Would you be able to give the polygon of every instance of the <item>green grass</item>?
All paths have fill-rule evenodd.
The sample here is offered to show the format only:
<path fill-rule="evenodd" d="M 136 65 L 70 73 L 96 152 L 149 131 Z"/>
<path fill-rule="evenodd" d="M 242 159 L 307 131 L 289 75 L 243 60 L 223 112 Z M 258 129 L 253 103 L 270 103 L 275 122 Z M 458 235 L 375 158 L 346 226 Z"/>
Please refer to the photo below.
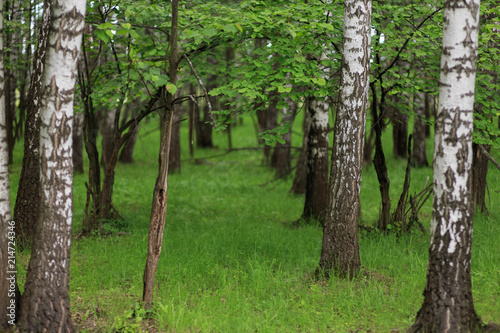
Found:
<path fill-rule="evenodd" d="M 411 325 L 421 304 L 427 265 L 429 238 L 416 232 L 399 238 L 393 235 L 360 234 L 360 250 L 364 270 L 371 273 L 349 281 L 333 278 L 328 281 L 316 281 L 310 277 L 319 260 L 322 231 L 313 225 L 292 229 L 283 223 L 300 217 L 303 206 L 303 197 L 288 194 L 292 177 L 261 186 L 274 178 L 273 170 L 261 165 L 261 151 L 239 151 L 217 158 L 206 159 L 207 164 L 195 164 L 188 157 L 186 128 L 182 128 L 182 173 L 169 176 L 168 213 L 162 253 L 156 277 L 155 305 L 147 320 L 137 306 L 142 294 L 142 276 L 146 259 L 149 216 L 153 189 L 157 171 L 158 131 L 138 140 L 133 165 L 117 165 L 114 205 L 125 219 L 108 224 L 108 229 L 127 234 L 98 235 L 73 242 L 71 258 L 71 303 L 74 322 L 82 331 L 207 332 L 298 332 L 403 331 Z M 491 198 L 490 215 L 475 217 L 472 263 L 473 291 L 476 309 L 484 321 L 500 322 L 500 272 L 499 173 L 491 168 L 489 179 Z M 361 197 L 364 224 L 372 224 L 377 220 L 380 203 L 378 185 L 374 169 L 370 167 L 364 171 Z M 403 182 L 405 162 L 392 159 L 390 138 L 388 134 L 384 138 L 391 182 L 391 197 L 395 206 Z M 86 175 L 74 175 L 74 233 L 78 233 L 84 213 Z M 256 141 L 250 119 L 244 118 L 245 125 L 233 129 L 234 147 L 254 146 Z M 226 136 L 218 132 L 213 137 L 218 149 L 196 150 L 196 159 L 223 153 L 226 146 Z M 413 171 L 412 192 L 420 190 L 431 173 L 430 167 Z M 12 186 L 15 193 L 21 158 L 17 157 L 12 169 Z M 431 212 L 431 200 L 422 211 L 421 219 L 428 228 Z M 22 253 L 19 272 L 26 272 L 29 253 Z M 152 122 L 144 125 L 143 134 L 157 126 Z M 294 147 L 302 143 L 298 133 L 293 138 Z M 301 123 L 297 122 L 294 130 L 300 134 Z"/>

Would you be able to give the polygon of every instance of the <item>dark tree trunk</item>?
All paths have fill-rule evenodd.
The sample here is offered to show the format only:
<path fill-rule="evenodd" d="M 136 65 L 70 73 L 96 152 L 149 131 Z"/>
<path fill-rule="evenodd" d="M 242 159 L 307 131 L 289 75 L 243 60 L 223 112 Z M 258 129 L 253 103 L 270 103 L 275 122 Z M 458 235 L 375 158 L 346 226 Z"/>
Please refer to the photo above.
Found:
<path fill-rule="evenodd" d="M 298 107 L 297 103 L 293 102 L 290 98 L 286 98 L 286 100 L 288 107 L 284 109 L 282 119 L 282 126 L 291 126 L 288 132 L 282 135 L 282 139 L 286 142 L 284 143 L 277 143 L 274 150 L 272 157 L 272 165 L 276 170 L 276 177 L 282 177 L 286 176 L 290 173 L 291 169 L 291 129 L 294 118 Z"/>
<path fill-rule="evenodd" d="M 400 103 L 400 99 L 395 97 L 393 101 L 394 104 L 391 108 L 391 120 L 393 127 L 392 136 L 393 134 L 393 153 L 396 159 L 397 158 L 403 159 L 407 157 L 407 142 L 408 132 L 407 127 L 408 116 L 400 111 L 400 106 L 397 104 Z"/>
<path fill-rule="evenodd" d="M 38 221 L 40 192 L 39 187 L 40 168 L 39 163 L 39 102 L 41 87 L 41 78 L 43 71 L 45 61 L 46 47 L 49 30 L 50 16 L 52 0 L 44 0 L 44 10 L 39 35 L 39 42 L 34 55 L 33 64 L 33 72 L 28 95 L 30 96 L 27 102 L 27 110 L 25 128 L 24 153 L 17 195 L 14 210 L 14 219 L 17 224 L 17 244 L 22 248 L 25 246 L 29 247 L 32 243 L 35 227 Z"/>
<path fill-rule="evenodd" d="M 328 161 L 328 110 L 329 104 L 325 101 L 319 101 L 311 97 L 307 103 L 308 112 L 310 113 L 311 121 L 308 136 L 307 171 L 304 209 L 301 218 L 306 221 L 317 220 L 323 223 L 327 207 L 328 195 L 328 178 L 329 174 Z"/>
<path fill-rule="evenodd" d="M 414 96 L 414 118 L 413 141 L 413 155 L 412 157 L 413 165 L 417 167 L 426 167 L 429 165 L 427 160 L 426 151 L 426 131 L 425 108 L 425 98 L 423 93 L 416 93 Z"/>
<path fill-rule="evenodd" d="M 481 151 L 476 143 L 473 143 L 472 179 L 472 191 L 473 201 L 477 210 L 478 209 L 483 213 L 487 212 L 486 202 L 485 197 L 486 199 L 487 176 L 489 160 L 486 157 Z M 485 150 L 489 153 L 491 149 L 490 145 L 484 146 Z"/>
<path fill-rule="evenodd" d="M 372 156 L 374 144 L 374 132 L 375 134 L 374 128 L 373 121 L 370 127 L 370 133 L 367 139 L 365 140 L 363 150 L 363 163 L 364 165 L 368 165 L 372 163 Z"/>
<path fill-rule="evenodd" d="M 292 186 L 289 192 L 296 194 L 305 194 L 306 190 L 307 170 L 308 141 L 308 136 L 310 124 L 310 116 L 309 112 L 306 107 L 304 112 L 303 133 L 303 139 L 301 151 L 299 157 L 297 164 L 294 178 Z"/>
<path fill-rule="evenodd" d="M 372 118 L 374 119 L 375 145 L 375 153 L 373 162 L 378 178 L 382 204 L 378 224 L 379 229 L 383 231 L 387 229 L 387 227 L 390 223 L 390 207 L 391 203 L 389 194 L 390 182 L 388 175 L 384 151 L 381 138 L 383 129 L 382 127 L 385 103 L 385 94 L 383 90 L 380 103 L 377 103 L 377 97 L 375 83 L 370 84 L 372 93 L 372 105 L 371 109 L 372 113 Z"/>
<path fill-rule="evenodd" d="M 74 172 L 79 173 L 84 173 L 83 162 L 83 136 L 84 116 L 83 112 L 78 114 L 75 114 L 74 118 L 73 141 L 73 168 Z"/>
<path fill-rule="evenodd" d="M 194 118 L 193 118 L 195 127 L 197 143 L 197 147 L 202 148 L 209 148 L 213 147 L 212 136 L 213 125 L 211 123 L 210 112 L 209 108 L 208 103 L 205 103 L 203 110 L 203 115 L 201 115 L 201 109 L 199 105 L 196 106 L 194 112 Z M 212 90 L 217 86 L 217 82 L 218 76 L 211 74 L 208 78 L 208 83 L 207 87 L 208 91 Z M 212 108 L 216 108 L 217 102 L 217 96 L 209 96 L 209 100 Z"/>
<path fill-rule="evenodd" d="M 424 103 L 425 107 L 424 111 L 425 115 L 425 119 L 429 120 L 425 122 L 425 134 L 426 138 L 429 138 L 431 133 L 430 121 L 431 117 L 435 117 L 435 100 L 434 96 L 428 93 L 425 93 Z"/>
<path fill-rule="evenodd" d="M 336 114 L 327 210 L 324 223 L 321 255 L 317 272 L 329 277 L 334 272 L 342 276 L 352 278 L 361 265 L 358 238 L 358 222 L 360 210 L 360 194 L 363 158 L 363 143 L 365 136 L 365 126 L 368 101 L 370 62 L 371 14 L 372 4 L 370 0 L 344 0 L 344 12 L 342 56 L 342 75 L 338 106 Z"/>
<path fill-rule="evenodd" d="M 172 106 L 173 110 L 171 134 L 169 153 L 169 162 L 168 172 L 173 173 L 177 172 L 180 173 L 181 169 L 181 158 L 180 135 L 180 128 L 181 124 L 180 122 L 182 117 L 181 110 L 178 104 Z"/>

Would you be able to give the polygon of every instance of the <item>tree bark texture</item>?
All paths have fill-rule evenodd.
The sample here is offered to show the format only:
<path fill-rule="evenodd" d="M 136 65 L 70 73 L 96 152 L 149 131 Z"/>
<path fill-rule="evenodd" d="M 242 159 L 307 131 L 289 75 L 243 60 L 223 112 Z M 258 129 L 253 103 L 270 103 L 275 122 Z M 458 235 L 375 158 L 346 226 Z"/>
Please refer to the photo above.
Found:
<path fill-rule="evenodd" d="M 424 93 L 416 93 L 414 96 L 413 106 L 414 114 L 413 143 L 413 151 L 412 162 L 414 166 L 419 167 L 425 167 L 429 166 L 426 153 L 426 132 L 425 109 L 425 97 Z"/>
<path fill-rule="evenodd" d="M 446 0 L 443 14 L 443 42 L 441 59 L 439 101 L 435 129 L 434 176 L 434 194 L 433 213 L 431 221 L 431 239 L 426 286 L 424 290 L 424 301 L 410 332 L 477 332 L 482 324 L 474 308 L 471 287 L 471 256 L 473 204 L 470 188 L 471 182 L 473 114 L 479 19 L 479 0 L 464 0 L 458 1 Z"/>
<path fill-rule="evenodd" d="M 147 309 L 151 308 L 153 301 L 155 276 L 162 248 L 164 230 L 166 221 L 168 181 L 168 175 L 171 137 L 173 122 L 173 104 L 174 96 L 167 92 L 166 95 L 166 107 L 161 119 L 162 135 L 160 144 L 158 177 L 157 177 L 154 189 L 151 211 L 149 232 L 148 239 L 148 251 L 146 264 L 143 277 L 143 297 L 144 307 Z M 177 38 L 178 28 L 178 0 L 172 0 L 171 4 L 172 12 L 171 32 L 170 35 L 169 80 L 175 85 L 177 80 L 178 60 Z"/>
<path fill-rule="evenodd" d="M 86 0 L 69 0 L 63 1 L 55 0 L 51 8 L 51 19 L 45 67 L 42 79 L 42 90 L 40 112 L 40 184 L 41 188 L 40 209 L 40 222 L 36 225 L 34 242 L 25 285 L 25 292 L 22 297 L 20 321 L 22 332 L 74 332 L 70 313 L 69 290 L 69 270 L 73 204 L 72 195 L 73 176 L 72 145 L 73 108 L 78 58 L 80 53 L 86 6 Z"/>
<path fill-rule="evenodd" d="M 15 262 L 15 240 L 16 228 L 11 216 L 10 193 L 10 188 L 8 168 L 8 146 L 6 128 L 6 119 L 4 73 L 4 68 L 3 27 L 3 0 L 0 0 L 0 282 L 0 331 L 4 331 L 13 326 L 17 318 L 17 313 L 16 308 L 19 303 L 16 299 L 16 274 L 11 272 L 16 271 Z"/>
<path fill-rule="evenodd" d="M 29 95 L 27 107 L 24 142 L 24 153 L 17 195 L 14 210 L 14 219 L 17 225 L 17 243 L 21 248 L 32 244 L 35 227 L 38 221 L 40 198 L 40 179 L 39 144 L 39 113 L 40 93 L 42 85 L 41 80 L 45 62 L 48 35 L 49 33 L 52 0 L 45 0 L 42 21 L 39 33 L 39 41 L 34 55 L 33 64 L 33 71 L 28 95 Z"/>
<path fill-rule="evenodd" d="M 307 166 L 306 187 L 304 207 L 301 219 L 306 221 L 317 220 L 323 224 L 323 222 L 327 208 L 328 198 L 328 177 L 329 173 L 328 164 L 328 137 L 329 105 L 326 100 L 318 100 L 313 97 L 309 97 L 307 104 L 308 111 L 310 115 L 310 126 L 308 131 L 307 158 Z"/>
<path fill-rule="evenodd" d="M 363 148 L 365 135 L 366 115 L 368 100 L 370 65 L 371 25 L 371 16 L 372 4 L 371 0 L 345 0 L 344 7 L 342 74 L 339 101 L 335 123 L 328 202 L 326 216 L 324 223 L 322 248 L 318 271 L 328 276 L 333 271 L 342 276 L 353 277 L 354 273 L 359 270 L 361 264 L 359 252 L 358 233 L 358 221 L 359 215 L 361 176 L 363 160 Z"/>
<path fill-rule="evenodd" d="M 308 141 L 308 136 L 310 124 L 310 115 L 308 111 L 307 106 L 305 106 L 304 118 L 303 125 L 303 139 L 301 151 L 298 159 L 294 178 L 290 192 L 296 194 L 305 194 L 306 190 L 307 170 L 307 163 Z"/>

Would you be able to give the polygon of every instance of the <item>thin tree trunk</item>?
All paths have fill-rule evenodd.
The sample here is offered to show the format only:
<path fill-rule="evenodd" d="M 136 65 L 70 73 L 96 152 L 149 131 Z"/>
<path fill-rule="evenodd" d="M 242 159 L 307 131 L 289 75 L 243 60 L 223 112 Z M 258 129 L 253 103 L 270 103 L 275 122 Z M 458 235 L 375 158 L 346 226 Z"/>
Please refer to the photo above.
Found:
<path fill-rule="evenodd" d="M 23 332 L 70 332 L 75 331 L 71 320 L 69 296 L 69 273 L 73 202 L 72 197 L 73 170 L 72 165 L 72 135 L 74 94 L 78 57 L 80 52 L 86 4 L 83 0 L 64 1 L 55 0 L 51 10 L 51 25 L 44 73 L 42 79 L 42 93 L 40 113 L 41 124 L 40 129 L 40 159 L 41 163 L 40 182 L 41 187 L 40 222 L 36 226 L 34 242 L 26 279 L 25 292 L 22 298 L 20 321 Z"/>
<path fill-rule="evenodd" d="M 165 225 L 167 205 L 168 175 L 171 137 L 173 121 L 173 94 L 166 92 L 166 107 L 161 119 L 162 133 L 163 133 L 160 144 L 159 163 L 159 169 L 153 194 L 148 241 L 148 251 L 146 264 L 143 279 L 143 297 L 144 307 L 147 309 L 151 308 L 153 301 L 153 296 L 156 271 L 161 252 Z M 177 43 L 178 15 L 178 0 L 172 0 L 171 4 L 172 12 L 172 17 L 170 38 L 169 79 L 175 86 L 177 77 L 178 56 Z"/>
<path fill-rule="evenodd" d="M 473 114 L 479 19 L 479 0 L 471 0 L 466 3 L 446 0 L 443 13 L 443 51 L 441 55 L 440 86 L 438 112 L 435 127 L 434 178 L 434 196 L 433 213 L 431 221 L 431 239 L 426 286 L 424 290 L 424 301 L 409 332 L 477 332 L 482 326 L 481 321 L 474 308 L 471 285 L 471 253 L 473 208 L 470 187 L 471 181 Z"/>
<path fill-rule="evenodd" d="M 17 195 L 14 210 L 14 219 L 17 224 L 17 244 L 20 248 L 31 245 L 33 238 L 35 226 L 38 222 L 40 190 L 39 180 L 40 174 L 39 149 L 39 109 L 41 85 L 41 80 L 45 62 L 48 35 L 49 29 L 52 0 L 45 0 L 42 21 L 40 28 L 38 45 L 36 49 L 33 61 L 33 72 L 30 85 L 25 128 L 24 149 L 24 153 Z"/>
<path fill-rule="evenodd" d="M 426 132 L 425 109 L 425 97 L 424 93 L 416 93 L 414 96 L 413 106 L 414 114 L 413 144 L 413 152 L 412 161 L 414 166 L 419 167 L 425 167 L 429 166 L 426 154 Z"/>
<path fill-rule="evenodd" d="M 395 105 L 391 107 L 392 109 L 391 115 L 391 120 L 393 127 L 393 132 L 392 130 L 393 138 L 393 153 L 395 158 L 399 158 L 403 159 L 407 157 L 407 143 L 408 131 L 407 127 L 408 117 L 407 115 L 400 111 L 398 103 L 400 102 L 399 98 L 394 97 L 394 101 Z"/>
<path fill-rule="evenodd" d="M 307 170 L 307 164 L 308 142 L 308 136 L 310 124 L 310 115 L 308 111 L 308 107 L 305 106 L 303 126 L 303 139 L 302 146 L 298 161 L 294 178 L 290 192 L 296 194 L 305 194 L 306 190 Z"/>
<path fill-rule="evenodd" d="M 181 123 L 180 122 L 182 117 L 181 110 L 179 105 L 173 105 L 173 111 L 172 123 L 173 121 L 171 132 L 170 148 L 169 157 L 169 173 L 179 172 L 180 174 L 181 168 L 181 158 L 180 135 L 180 127 Z"/>
<path fill-rule="evenodd" d="M 371 83 L 372 97 L 372 107 L 371 107 L 375 136 L 375 153 L 373 162 L 379 183 L 379 188 L 381 196 L 381 208 L 379 216 L 378 225 L 379 229 L 383 231 L 387 229 L 387 227 L 390 223 L 390 209 L 391 203 L 389 194 L 390 182 L 388 175 L 386 162 L 382 144 L 382 127 L 385 104 L 385 96 L 383 91 L 382 94 L 380 103 L 377 103 L 377 97 L 375 84 Z"/>
<path fill-rule="evenodd" d="M 328 277 L 334 271 L 340 275 L 352 278 L 355 272 L 359 270 L 361 264 L 359 252 L 358 233 L 358 220 L 360 216 L 360 198 L 361 176 L 363 161 L 363 147 L 365 135 L 366 112 L 368 101 L 370 62 L 371 26 L 371 16 L 372 4 L 371 0 L 344 0 L 344 28 L 342 62 L 342 75 L 338 108 L 336 115 L 327 211 L 324 223 L 321 256 L 317 273 L 321 273 Z"/>
<path fill-rule="evenodd" d="M 75 114 L 74 118 L 73 141 L 73 166 L 74 172 L 82 174 L 84 172 L 83 163 L 83 129 L 85 118 L 84 112 L 83 113 Z"/>
<path fill-rule="evenodd" d="M 115 141 L 115 117 L 116 113 L 115 110 L 109 110 L 103 107 L 100 117 L 101 119 L 99 127 L 101 132 L 102 138 L 101 165 L 106 168 L 110 162 L 112 153 L 114 149 Z"/>

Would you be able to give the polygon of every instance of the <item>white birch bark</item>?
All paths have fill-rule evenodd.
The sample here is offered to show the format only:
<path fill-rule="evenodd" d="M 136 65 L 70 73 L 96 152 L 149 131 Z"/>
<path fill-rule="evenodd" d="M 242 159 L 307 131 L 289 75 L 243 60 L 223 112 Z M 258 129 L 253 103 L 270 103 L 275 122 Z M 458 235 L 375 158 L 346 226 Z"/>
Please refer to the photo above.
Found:
<path fill-rule="evenodd" d="M 80 52 L 86 6 L 86 0 L 55 0 L 51 9 L 51 27 L 48 40 L 45 69 L 42 78 L 42 93 L 40 101 L 40 178 L 41 190 L 40 223 L 36 226 L 34 243 L 27 275 L 26 290 L 22 300 L 20 317 L 23 331 L 31 331 L 68 332 L 73 331 L 69 309 L 69 267 L 73 205 L 72 194 L 73 177 L 72 148 L 73 109 L 77 62 Z"/>
<path fill-rule="evenodd" d="M 482 324 L 474 309 L 471 287 L 470 261 L 471 255 L 473 206 L 472 208 L 471 180 L 473 115 L 478 37 L 479 13 L 479 0 L 446 0 L 443 14 L 443 42 L 441 60 L 439 100 L 435 126 L 434 179 L 434 200 L 431 224 L 431 239 L 426 286 L 424 292 L 424 301 L 410 332 L 476 332 Z"/>
<path fill-rule="evenodd" d="M 0 331 L 4 331 L 13 323 L 11 320 L 16 318 L 10 315 L 9 307 L 14 295 L 9 292 L 11 284 L 9 279 L 11 274 L 6 273 L 9 271 L 16 271 L 8 268 L 9 258 L 8 250 L 9 236 L 13 236 L 15 231 L 8 228 L 11 221 L 11 212 L 10 191 L 8 167 L 8 149 L 6 125 L 6 116 L 4 84 L 4 59 L 3 36 L 3 0 L 0 0 L 0 282 Z"/>
<path fill-rule="evenodd" d="M 366 113 L 368 102 L 370 59 L 371 29 L 371 16 L 372 4 L 371 0 L 344 0 L 344 23 L 342 59 L 342 75 L 339 100 L 335 124 L 333 150 L 332 155 L 328 205 L 323 232 L 323 239 L 320 263 L 320 269 L 328 276 L 331 269 L 342 275 L 352 277 L 354 273 L 360 266 L 359 246 L 357 232 L 357 226 L 359 215 L 361 177 L 365 131 Z"/>

